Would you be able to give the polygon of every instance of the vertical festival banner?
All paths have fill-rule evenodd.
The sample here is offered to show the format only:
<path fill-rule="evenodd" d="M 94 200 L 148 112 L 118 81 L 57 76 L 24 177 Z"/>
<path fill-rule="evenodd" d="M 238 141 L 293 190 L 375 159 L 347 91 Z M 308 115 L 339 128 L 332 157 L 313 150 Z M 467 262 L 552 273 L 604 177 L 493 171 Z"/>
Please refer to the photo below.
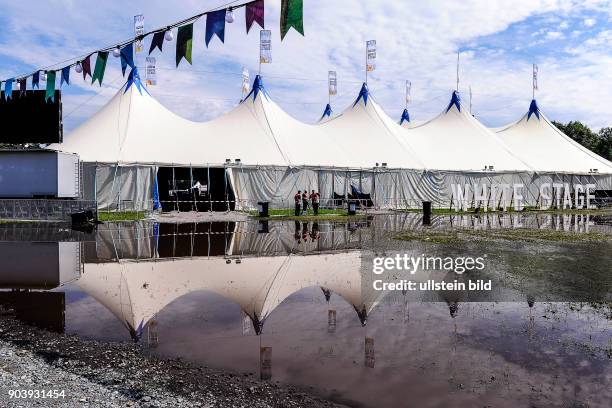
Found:
<path fill-rule="evenodd" d="M 337 78 L 336 71 L 329 71 L 328 74 L 328 82 L 329 96 L 333 96 L 337 94 Z"/>
<path fill-rule="evenodd" d="M 376 66 L 376 40 L 370 40 L 366 42 L 366 70 L 367 72 L 371 72 L 375 70 Z"/>
<path fill-rule="evenodd" d="M 271 46 L 271 30 L 260 30 L 260 63 L 272 63 Z"/>
<path fill-rule="evenodd" d="M 244 99 L 249 92 L 250 88 L 250 81 L 249 72 L 247 68 L 243 66 L 242 73 L 242 98 Z"/>
<path fill-rule="evenodd" d="M 144 26 L 144 15 L 140 14 L 135 16 L 134 17 L 134 29 L 135 37 L 139 37 L 145 33 Z M 142 40 L 136 40 L 134 43 L 134 51 L 137 53 L 141 52 L 143 47 L 143 43 Z"/>
<path fill-rule="evenodd" d="M 538 90 L 538 66 L 537 64 L 533 64 L 533 91 Z"/>
<path fill-rule="evenodd" d="M 405 91 L 406 93 L 405 97 L 405 101 L 406 107 L 411 101 L 411 82 L 410 80 L 406 80 L 406 87 Z"/>
<path fill-rule="evenodd" d="M 154 57 L 146 57 L 145 62 L 145 66 L 146 84 L 147 86 L 156 85 L 157 85 L 156 68 L 156 58 Z"/>

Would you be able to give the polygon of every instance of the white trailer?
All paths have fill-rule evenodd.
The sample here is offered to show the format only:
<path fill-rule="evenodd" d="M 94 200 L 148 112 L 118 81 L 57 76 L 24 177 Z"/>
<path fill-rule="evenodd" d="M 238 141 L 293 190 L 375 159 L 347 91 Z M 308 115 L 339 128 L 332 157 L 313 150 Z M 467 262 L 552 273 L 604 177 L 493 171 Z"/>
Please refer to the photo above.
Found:
<path fill-rule="evenodd" d="M 0 150 L 0 198 L 59 198 L 74 199 L 81 197 L 80 162 L 77 154 L 41 149 L 34 150 Z"/>

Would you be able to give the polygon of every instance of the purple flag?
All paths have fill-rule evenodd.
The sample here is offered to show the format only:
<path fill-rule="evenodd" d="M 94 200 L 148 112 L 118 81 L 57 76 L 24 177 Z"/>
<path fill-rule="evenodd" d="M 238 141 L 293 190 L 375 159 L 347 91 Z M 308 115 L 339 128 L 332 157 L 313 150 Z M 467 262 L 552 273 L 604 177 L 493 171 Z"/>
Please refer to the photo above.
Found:
<path fill-rule="evenodd" d="M 220 42 L 224 42 L 225 22 L 226 10 L 224 9 L 222 10 L 214 11 L 207 14 L 206 26 L 205 41 L 207 47 L 214 34 L 222 41 Z"/>
<path fill-rule="evenodd" d="M 27 81 L 27 77 L 25 77 L 17 80 L 20 90 L 20 96 L 24 96 L 26 93 Z"/>
<path fill-rule="evenodd" d="M 81 62 L 83 78 L 86 79 L 86 78 L 88 74 L 91 78 L 91 68 L 90 59 L 91 55 L 89 55 Z"/>
<path fill-rule="evenodd" d="M 246 26 L 247 34 L 255 21 L 262 29 L 265 29 L 264 22 L 264 0 L 259 0 L 254 2 L 247 4 L 246 9 Z"/>

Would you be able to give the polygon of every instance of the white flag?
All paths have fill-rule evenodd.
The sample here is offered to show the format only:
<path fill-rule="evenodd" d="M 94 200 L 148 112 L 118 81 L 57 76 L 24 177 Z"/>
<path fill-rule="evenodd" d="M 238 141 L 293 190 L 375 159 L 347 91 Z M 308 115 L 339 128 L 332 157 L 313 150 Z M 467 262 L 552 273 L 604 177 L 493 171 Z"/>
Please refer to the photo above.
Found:
<path fill-rule="evenodd" d="M 330 96 L 338 94 L 337 93 L 337 79 L 336 72 L 334 71 L 329 71 L 328 74 L 328 82 L 329 94 Z"/>
<path fill-rule="evenodd" d="M 145 61 L 146 65 L 145 69 L 146 81 L 146 85 L 148 86 L 157 84 L 156 71 L 156 58 L 154 57 L 146 57 Z"/>
<path fill-rule="evenodd" d="M 134 17 L 134 27 L 135 37 L 137 37 L 144 34 L 145 33 L 144 28 L 144 15 L 137 15 L 135 16 Z M 134 44 L 134 51 L 137 53 L 142 51 L 143 45 L 141 40 L 137 40 Z"/>
<path fill-rule="evenodd" d="M 370 40 L 366 42 L 366 70 L 369 72 L 374 71 L 376 66 L 376 40 Z"/>
<path fill-rule="evenodd" d="M 407 106 L 410 103 L 411 99 L 411 82 L 410 80 L 406 80 L 406 93 L 405 100 Z"/>
<path fill-rule="evenodd" d="M 250 89 L 250 83 L 249 72 L 247 68 L 243 67 L 242 72 L 242 94 L 243 98 L 249 93 Z"/>
<path fill-rule="evenodd" d="M 260 63 L 272 63 L 271 46 L 271 30 L 260 30 Z"/>
<path fill-rule="evenodd" d="M 537 64 L 533 64 L 533 88 L 534 90 L 538 90 L 538 68 Z"/>

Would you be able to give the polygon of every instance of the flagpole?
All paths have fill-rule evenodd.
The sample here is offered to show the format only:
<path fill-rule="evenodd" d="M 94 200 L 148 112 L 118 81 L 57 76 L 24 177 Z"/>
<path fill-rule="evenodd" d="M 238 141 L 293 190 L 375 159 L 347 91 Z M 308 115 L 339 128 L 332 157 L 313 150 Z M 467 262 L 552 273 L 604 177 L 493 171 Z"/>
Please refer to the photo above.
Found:
<path fill-rule="evenodd" d="M 532 64 L 532 100 L 535 100 L 535 64 Z"/>
<path fill-rule="evenodd" d="M 459 92 L 459 71 L 460 55 L 460 51 L 458 51 L 457 54 L 457 58 L 456 77 L 456 92 Z"/>

